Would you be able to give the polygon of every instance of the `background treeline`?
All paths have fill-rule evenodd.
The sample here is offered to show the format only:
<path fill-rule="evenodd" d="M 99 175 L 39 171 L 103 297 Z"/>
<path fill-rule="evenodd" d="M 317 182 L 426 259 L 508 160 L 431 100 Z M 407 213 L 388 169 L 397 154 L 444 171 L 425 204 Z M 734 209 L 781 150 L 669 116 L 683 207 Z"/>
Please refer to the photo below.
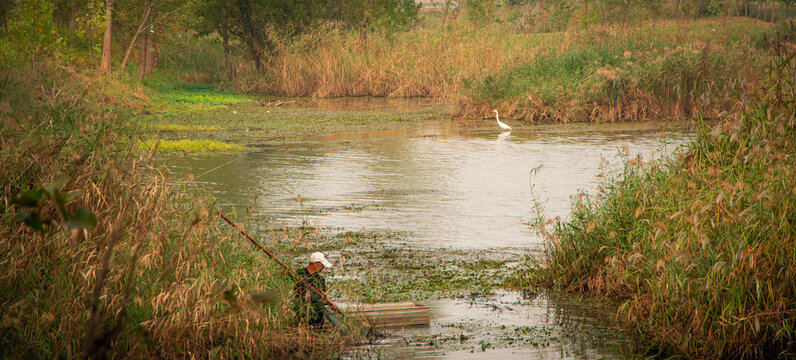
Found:
<path fill-rule="evenodd" d="M 8 1 L 3 4 L 0 44 L 7 65 L 42 57 L 53 57 L 77 67 L 100 67 L 100 71 L 143 81 L 154 73 L 194 83 L 215 83 L 228 90 L 268 95 L 329 97 L 346 96 L 438 97 L 459 103 L 459 118 L 481 117 L 497 106 L 506 117 L 531 121 L 620 121 L 662 119 L 704 112 L 710 116 L 738 110 L 736 104 L 756 85 L 765 62 L 759 44 L 773 24 L 791 18 L 792 1 L 645 0 L 545 1 L 444 1 L 422 9 L 411 0 L 317 1 L 214 0 L 210 1 L 140 0 L 79 1 L 67 0 Z"/>

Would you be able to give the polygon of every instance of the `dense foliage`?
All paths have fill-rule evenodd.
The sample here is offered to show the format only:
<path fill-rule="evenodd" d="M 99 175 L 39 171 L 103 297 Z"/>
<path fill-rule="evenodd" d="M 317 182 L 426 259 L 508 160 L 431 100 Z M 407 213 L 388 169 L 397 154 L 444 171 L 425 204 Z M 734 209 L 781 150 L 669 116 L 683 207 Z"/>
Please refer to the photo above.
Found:
<path fill-rule="evenodd" d="M 660 348 L 696 358 L 789 358 L 796 354 L 796 279 L 796 252 L 794 248 L 796 191 L 794 165 L 796 161 L 796 129 L 794 93 L 795 74 L 791 44 L 787 40 L 767 45 L 773 53 L 766 92 L 742 116 L 722 119 L 711 128 L 703 124 L 696 140 L 674 158 L 646 163 L 637 158 L 626 160 L 622 173 L 608 179 L 597 194 L 579 196 L 570 219 L 557 222 L 549 236 L 549 256 L 542 271 L 545 278 L 559 288 L 626 298 L 618 316 L 664 346 Z"/>

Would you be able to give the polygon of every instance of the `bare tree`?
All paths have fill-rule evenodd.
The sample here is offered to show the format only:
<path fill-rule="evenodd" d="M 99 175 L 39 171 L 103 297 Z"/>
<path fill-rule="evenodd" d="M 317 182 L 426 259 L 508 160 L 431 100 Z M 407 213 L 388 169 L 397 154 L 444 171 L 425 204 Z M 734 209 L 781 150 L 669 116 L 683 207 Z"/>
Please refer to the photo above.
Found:
<path fill-rule="evenodd" d="M 142 31 L 146 27 L 146 23 L 149 17 L 152 8 L 152 4 L 150 3 L 146 10 L 146 11 L 140 24 L 133 36 L 128 47 L 123 61 L 120 68 L 120 72 L 123 72 L 125 68 L 133 48 L 138 37 Z"/>

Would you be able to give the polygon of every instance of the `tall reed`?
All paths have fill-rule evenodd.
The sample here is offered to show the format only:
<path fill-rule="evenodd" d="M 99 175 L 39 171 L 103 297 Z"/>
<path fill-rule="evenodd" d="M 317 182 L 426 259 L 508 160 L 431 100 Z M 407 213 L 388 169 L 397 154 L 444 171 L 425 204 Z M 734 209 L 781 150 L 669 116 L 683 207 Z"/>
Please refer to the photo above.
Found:
<path fill-rule="evenodd" d="M 760 38 L 772 26 L 745 19 L 733 19 L 724 27 L 716 20 L 705 19 L 684 26 L 671 22 L 659 22 L 653 28 L 649 23 L 630 30 L 613 27 L 594 26 L 581 30 L 568 31 L 568 41 L 542 51 L 531 61 L 507 67 L 500 72 L 484 77 L 463 92 L 466 96 L 460 107 L 460 116 L 476 116 L 487 112 L 492 108 L 498 108 L 508 117 L 532 122 L 613 121 L 643 121 L 692 116 L 698 113 L 714 119 L 719 113 L 739 111 L 738 99 L 748 100 L 749 92 L 756 88 L 765 65 L 765 54 L 753 39 Z"/>
<path fill-rule="evenodd" d="M 299 358 L 335 354 L 346 340 L 338 333 L 318 334 L 294 322 L 290 308 L 291 282 L 269 262 L 265 262 L 228 229 L 219 227 L 212 210 L 215 205 L 209 196 L 186 182 L 170 179 L 149 165 L 149 155 L 138 150 L 137 127 L 130 111 L 145 105 L 119 81 L 98 79 L 54 64 L 40 62 L 14 72 L 0 73 L 1 98 L 24 106 L 14 107 L 13 122 L 5 122 L 0 131 L 0 190 L 3 200 L 0 210 L 0 336 L 0 357 L 28 358 L 129 357 L 189 358 L 260 356 L 270 358 Z M 62 191 L 80 190 L 80 196 L 65 205 L 69 209 L 80 207 L 88 209 L 98 217 L 98 225 L 90 231 L 71 230 L 60 225 L 54 206 L 42 205 L 42 217 L 54 219 L 47 232 L 39 233 L 14 220 L 21 210 L 10 201 L 21 192 L 58 179 L 67 179 Z M 260 289 L 272 289 L 279 296 L 270 304 L 258 304 L 249 300 L 248 293 Z"/>
<path fill-rule="evenodd" d="M 758 45 L 763 34 L 771 31 L 772 25 L 747 18 L 703 19 L 685 24 L 662 20 L 651 21 L 629 28 L 618 25 L 579 26 L 557 33 L 527 33 L 519 30 L 509 12 L 496 14 L 504 21 L 472 22 L 462 15 L 444 20 L 431 14 L 417 27 L 398 33 L 371 32 L 363 44 L 358 32 L 333 27 L 278 41 L 276 50 L 262 72 L 258 72 L 242 52 L 233 57 L 236 77 L 232 86 L 239 91 L 280 96 L 338 97 L 342 96 L 433 97 L 459 103 L 455 116 L 461 118 L 480 118 L 498 107 L 506 118 L 545 122 L 654 120 L 690 116 L 699 113 L 712 118 L 722 113 L 740 110 L 738 97 L 745 101 L 760 81 L 765 57 Z M 162 54 L 167 71 L 181 74 L 186 79 L 199 80 L 198 69 L 210 81 L 222 78 L 217 40 L 181 38 L 170 43 L 180 46 L 165 46 Z M 203 58 L 195 70 L 188 69 L 184 58 Z M 213 43 L 215 51 L 206 51 Z"/>
<path fill-rule="evenodd" d="M 401 32 L 389 33 L 378 31 L 369 32 L 365 43 L 360 42 L 359 32 L 332 27 L 320 29 L 297 38 L 283 39 L 277 42 L 277 49 L 262 73 L 257 71 L 241 50 L 234 58 L 236 78 L 235 89 L 245 92 L 287 96 L 335 97 L 341 96 L 436 97 L 452 99 L 458 96 L 462 83 L 497 71 L 507 65 L 532 59 L 535 48 L 555 42 L 559 35 L 526 34 L 517 32 L 508 24 L 475 25 L 465 19 L 449 17 L 444 24 L 437 15 L 429 15 L 421 26 Z M 209 42 L 180 40 L 169 43 L 192 45 L 176 47 L 165 46 L 161 54 L 166 60 L 164 64 L 168 72 L 181 73 L 190 78 L 196 78 L 194 72 L 184 67 L 188 62 L 178 60 L 184 57 L 200 57 Z M 207 78 L 218 78 L 217 70 L 212 65 L 202 65 L 202 69 L 212 73 Z M 233 49 L 239 49 L 240 44 L 233 44 Z"/>
<path fill-rule="evenodd" d="M 796 129 L 794 91 L 796 76 L 792 43 L 788 40 L 768 43 L 767 49 L 772 51 L 769 80 L 762 97 L 740 117 L 721 119 L 713 128 L 702 122 L 697 138 L 672 158 L 645 163 L 641 158 L 627 157 L 619 174 L 608 177 L 595 195 L 578 195 L 569 219 L 547 223 L 553 227 L 540 226 L 548 238 L 547 258 L 528 279 L 568 291 L 577 291 L 626 298 L 618 313 L 618 320 L 632 324 L 668 352 L 694 358 L 792 358 L 796 353 L 796 251 L 795 247 L 796 176 Z"/>

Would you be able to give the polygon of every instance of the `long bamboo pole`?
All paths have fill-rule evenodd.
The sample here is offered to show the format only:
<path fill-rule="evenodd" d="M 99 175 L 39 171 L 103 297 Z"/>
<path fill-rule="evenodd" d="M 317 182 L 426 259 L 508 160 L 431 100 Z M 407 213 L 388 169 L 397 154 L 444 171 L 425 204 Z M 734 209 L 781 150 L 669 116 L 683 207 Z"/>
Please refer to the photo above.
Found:
<path fill-rule="evenodd" d="M 321 296 L 321 300 L 333 310 L 341 313 L 337 305 L 330 301 L 325 294 L 314 287 L 296 273 L 294 269 L 290 268 L 266 249 L 257 241 L 250 236 L 241 228 L 225 216 L 218 210 L 219 215 L 234 228 L 240 232 L 245 237 L 268 256 L 273 259 L 293 276 L 301 281 L 313 291 Z"/>

